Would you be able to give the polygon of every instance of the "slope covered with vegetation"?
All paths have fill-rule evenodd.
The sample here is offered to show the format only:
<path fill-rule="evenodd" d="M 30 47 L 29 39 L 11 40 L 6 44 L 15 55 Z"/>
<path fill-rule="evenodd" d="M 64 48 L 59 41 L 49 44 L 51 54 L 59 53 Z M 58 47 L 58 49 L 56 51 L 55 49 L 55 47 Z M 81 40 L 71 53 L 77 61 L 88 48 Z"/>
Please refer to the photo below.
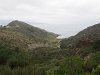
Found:
<path fill-rule="evenodd" d="M 1 42 L 0 43 L 3 43 L 12 47 L 15 46 L 13 47 L 17 47 L 21 49 L 22 50 L 26 50 L 35 48 L 39 47 L 43 47 L 54 46 L 51 44 L 54 44 L 58 42 L 57 38 L 55 38 L 59 35 L 57 34 L 53 34 L 55 33 L 48 32 L 42 29 L 40 29 L 36 27 L 34 27 L 26 23 L 19 21 L 14 21 L 10 22 L 7 26 L 0 27 L 0 38 Z"/>
<path fill-rule="evenodd" d="M 96 24 L 96 25 L 91 26 L 78 33 L 77 35 L 69 37 L 70 38 L 66 38 L 61 41 L 61 44 L 63 43 L 64 44 L 65 41 L 65 45 L 64 47 L 61 45 L 63 49 L 64 48 L 67 48 L 69 46 L 74 46 L 80 42 L 82 42 L 83 40 L 84 44 L 85 45 L 89 44 L 97 40 L 100 40 L 100 24 Z M 86 43 L 85 44 L 85 42 L 86 42 Z M 64 41 L 64 42 L 63 42 L 63 41 Z"/>
<path fill-rule="evenodd" d="M 61 46 L 60 44 L 61 48 L 67 49 L 66 48 L 72 49 L 70 50 L 73 50 L 74 54 L 76 53 L 76 54 L 80 53 L 78 54 L 83 53 L 85 53 L 85 50 L 87 54 L 88 53 L 91 51 L 91 52 L 95 53 L 93 52 L 99 51 L 99 48 L 98 48 L 100 44 L 100 24 L 96 24 L 96 25 L 91 26 L 78 33 L 77 35 L 69 37 L 70 38 L 66 38 L 61 41 Z M 90 50 L 90 51 L 86 51 L 88 50 Z M 98 50 L 95 50 L 96 49 Z"/>
<path fill-rule="evenodd" d="M 46 32 L 46 31 L 42 30 L 42 31 L 39 28 L 40 32 L 36 31 L 39 29 L 37 27 L 35 31 L 34 29 L 35 28 L 28 25 L 26 23 L 24 24 L 22 21 L 19 26 L 19 22 L 18 20 L 17 24 L 15 20 L 14 22 L 12 22 L 6 26 L 0 28 L 0 75 L 100 75 L 100 37 L 100 33 L 98 33 L 100 30 L 100 25 L 98 24 L 94 26 L 88 28 L 82 31 L 78 34 L 72 37 L 65 39 L 61 40 L 61 44 L 60 47 L 62 48 L 54 47 L 56 46 L 54 42 L 50 42 L 53 46 L 33 48 L 33 49 L 27 51 L 28 47 L 30 47 L 26 44 L 32 43 L 43 42 L 45 39 L 46 38 L 46 42 L 48 42 L 56 39 L 52 39 L 56 36 L 54 34 Z M 38 38 L 32 38 L 34 37 L 38 37 Z M 41 32 L 42 32 L 43 31 L 43 36 Z M 45 34 L 47 35 L 44 36 L 44 33 Z M 24 26 L 25 24 L 27 26 Z M 47 41 L 48 38 L 49 41 Z M 40 37 L 41 35 L 41 38 L 39 38 Z M 42 36 L 44 37 L 43 39 Z M 52 36 L 53 38 L 50 37 Z M 24 52 L 22 51 L 25 50 Z M 39 33 L 39 36 L 38 34 Z"/>
<path fill-rule="evenodd" d="M 7 25 L 7 29 L 8 28 L 15 31 L 19 32 L 30 38 L 36 42 L 45 42 L 52 41 L 54 38 L 55 40 L 58 35 L 58 34 L 51 33 L 39 28 L 35 27 L 24 22 L 18 21 L 16 20 L 11 22 Z"/>

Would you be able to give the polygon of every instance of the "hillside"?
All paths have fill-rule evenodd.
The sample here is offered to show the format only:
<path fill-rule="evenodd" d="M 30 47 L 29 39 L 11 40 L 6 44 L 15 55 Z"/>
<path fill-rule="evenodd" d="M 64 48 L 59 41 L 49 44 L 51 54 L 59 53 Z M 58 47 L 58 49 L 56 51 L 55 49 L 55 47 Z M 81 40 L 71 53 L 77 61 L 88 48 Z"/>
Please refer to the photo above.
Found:
<path fill-rule="evenodd" d="M 65 48 L 70 47 L 74 47 L 79 48 L 80 47 L 87 46 L 97 40 L 100 40 L 100 24 L 96 24 L 96 25 L 91 26 L 83 30 L 74 36 L 72 36 L 68 38 L 63 39 L 61 42 L 61 46 L 62 48 L 62 43 Z"/>
<path fill-rule="evenodd" d="M 90 54 L 93 50 L 93 48 L 92 48 L 97 41 L 99 46 L 100 36 L 100 24 L 96 24 L 96 25 L 91 26 L 83 30 L 76 35 L 74 36 L 72 36 L 68 38 L 63 39 L 61 42 L 61 48 L 66 48 L 64 49 L 68 48 L 72 49 L 72 51 L 76 53 L 77 55 L 77 53 L 81 53 L 82 49 L 81 51 L 82 48 L 84 51 L 85 52 L 88 48 L 90 51 L 89 50 Z M 86 50 L 83 49 L 86 48 Z M 96 53 L 96 50 L 95 51 Z"/>
<path fill-rule="evenodd" d="M 76 35 L 69 38 L 68 38 L 61 40 L 61 44 L 60 48 L 57 47 L 58 41 L 56 38 L 58 35 L 53 33 L 48 32 L 42 29 L 40 29 L 36 27 L 34 27 L 26 23 L 19 21 L 12 21 L 12 22 L 7 25 L 8 26 L 0 27 L 0 75 L 100 75 L 100 32 L 100 24 L 97 24 L 93 26 L 87 28 L 80 32 Z M 29 50 L 30 49 L 32 50 Z"/>
<path fill-rule="evenodd" d="M 1 27 L 0 28 L 0 38 L 1 42 L 2 42 L 11 46 L 11 47 L 15 46 L 13 47 L 17 47 L 21 49 L 31 49 L 39 47 L 43 47 L 54 46 L 51 44 L 53 44 L 57 43 L 57 39 L 55 38 L 59 35 L 57 34 L 53 34 L 55 33 L 48 32 L 44 30 L 33 26 L 23 22 L 19 21 L 14 21 L 10 22 L 7 26 Z"/>

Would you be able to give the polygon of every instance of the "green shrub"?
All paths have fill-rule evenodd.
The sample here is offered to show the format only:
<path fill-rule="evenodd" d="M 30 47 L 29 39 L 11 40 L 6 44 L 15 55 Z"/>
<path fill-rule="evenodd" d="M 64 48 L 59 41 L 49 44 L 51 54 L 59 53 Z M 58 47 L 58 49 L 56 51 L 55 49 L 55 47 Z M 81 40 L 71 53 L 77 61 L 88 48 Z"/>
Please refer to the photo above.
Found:
<path fill-rule="evenodd" d="M 8 59 L 12 56 L 13 52 L 11 49 L 8 49 L 4 47 L 0 47 L 0 64 L 3 65 L 1 64 L 6 64 Z"/>
<path fill-rule="evenodd" d="M 8 64 L 11 68 L 22 67 L 28 66 L 31 62 L 31 60 L 30 56 L 27 55 L 23 53 L 19 53 L 17 54 L 16 54 L 13 56 L 8 60 Z"/>

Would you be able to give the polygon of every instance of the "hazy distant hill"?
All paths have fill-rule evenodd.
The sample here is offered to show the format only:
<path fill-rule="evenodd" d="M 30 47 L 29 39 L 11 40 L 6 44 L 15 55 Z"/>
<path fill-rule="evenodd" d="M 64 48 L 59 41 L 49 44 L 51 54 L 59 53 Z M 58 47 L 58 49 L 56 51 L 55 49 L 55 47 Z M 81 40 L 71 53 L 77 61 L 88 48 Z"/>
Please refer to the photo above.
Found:
<path fill-rule="evenodd" d="M 28 48 L 30 49 L 38 47 L 46 47 L 50 46 L 54 43 L 57 43 L 57 39 L 55 38 L 59 35 L 57 34 L 53 34 L 55 33 L 48 32 L 44 30 L 33 26 L 23 22 L 19 21 L 15 20 L 17 21 L 14 21 L 10 22 L 7 26 L 1 27 L 0 28 L 0 37 L 1 35 L 0 39 L 3 43 L 7 44 L 8 42 L 8 46 L 9 45 L 21 48 L 28 49 Z"/>

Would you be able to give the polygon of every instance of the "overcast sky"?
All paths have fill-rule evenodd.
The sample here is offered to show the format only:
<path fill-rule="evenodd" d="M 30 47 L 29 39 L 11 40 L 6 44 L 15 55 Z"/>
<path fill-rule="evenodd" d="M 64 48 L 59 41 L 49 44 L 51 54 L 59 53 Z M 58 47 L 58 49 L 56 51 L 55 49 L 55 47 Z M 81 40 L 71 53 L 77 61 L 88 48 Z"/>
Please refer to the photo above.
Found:
<path fill-rule="evenodd" d="M 19 20 L 27 22 L 33 24 L 35 26 L 45 29 L 49 31 L 51 31 L 59 34 L 64 35 L 68 37 L 69 36 L 74 35 L 80 31 L 81 30 L 87 27 L 100 22 L 100 0 L 0 0 L 0 24 L 2 24 L 2 20 L 4 22 L 8 20 Z M 38 24 L 34 24 L 35 23 L 40 23 Z"/>

